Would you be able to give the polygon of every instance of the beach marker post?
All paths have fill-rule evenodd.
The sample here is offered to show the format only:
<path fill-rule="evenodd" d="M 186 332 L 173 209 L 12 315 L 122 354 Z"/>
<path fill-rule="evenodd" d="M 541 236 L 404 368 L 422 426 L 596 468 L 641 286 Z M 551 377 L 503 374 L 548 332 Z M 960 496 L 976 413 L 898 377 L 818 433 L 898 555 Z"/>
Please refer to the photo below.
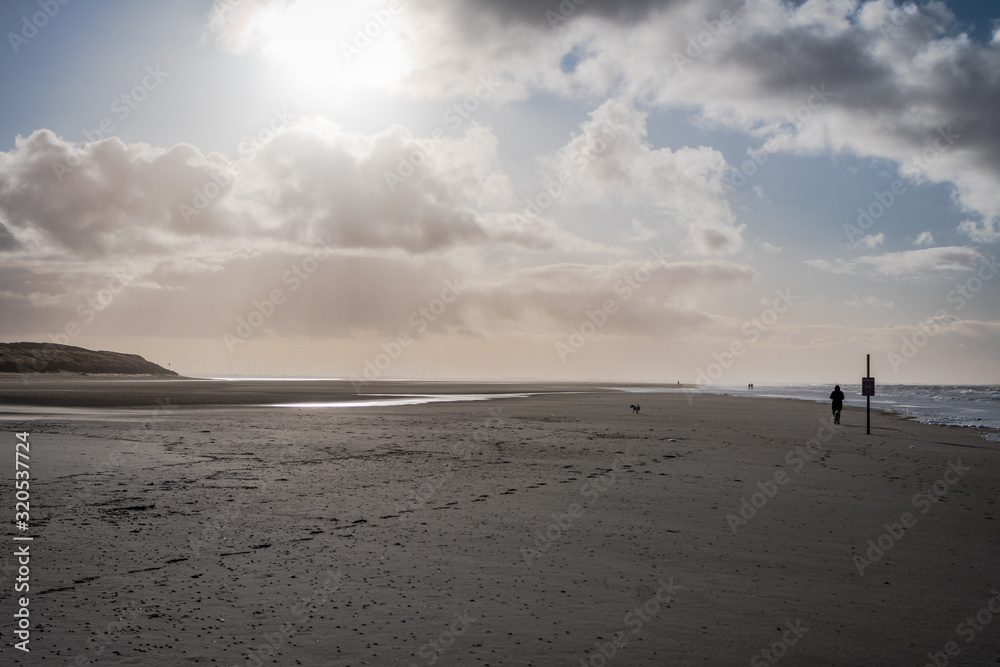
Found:
<path fill-rule="evenodd" d="M 862 378 L 862 393 L 866 398 L 867 409 L 866 410 L 866 432 L 870 436 L 870 402 L 871 396 L 875 395 L 875 379 L 870 376 L 870 354 L 866 354 L 866 376 Z"/>

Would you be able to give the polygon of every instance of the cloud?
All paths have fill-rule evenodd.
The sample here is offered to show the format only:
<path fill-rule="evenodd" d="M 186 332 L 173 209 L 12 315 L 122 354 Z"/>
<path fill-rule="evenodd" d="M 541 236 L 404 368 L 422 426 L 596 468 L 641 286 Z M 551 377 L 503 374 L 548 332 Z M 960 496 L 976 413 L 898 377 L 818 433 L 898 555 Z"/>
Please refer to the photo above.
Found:
<path fill-rule="evenodd" d="M 0 223 L 6 231 L 0 275 L 0 307 L 18 321 L 7 334 L 44 332 L 51 337 L 71 329 L 86 336 L 222 337 L 278 290 L 283 300 L 253 336 L 396 336 L 414 311 L 439 293 L 444 280 L 459 279 L 468 284 L 460 300 L 432 323 L 427 332 L 486 337 L 523 327 L 540 335 L 555 335 L 610 297 L 622 300 L 622 313 L 606 331 L 626 336 L 692 326 L 711 319 L 706 310 L 717 296 L 756 279 L 752 268 L 723 261 L 679 262 L 655 270 L 627 304 L 615 284 L 640 270 L 645 260 L 620 259 L 631 251 L 590 242 L 563 230 L 556 221 L 540 216 L 521 228 L 513 224 L 511 184 L 498 166 L 496 138 L 488 128 L 472 126 L 460 137 L 421 138 L 399 124 L 372 134 L 349 132 L 323 119 L 300 119 L 279 129 L 270 140 L 234 160 L 183 144 L 169 148 L 125 143 L 116 138 L 77 146 L 41 129 L 0 154 Z M 537 252 L 598 254 L 597 264 L 538 263 Z M 491 253 L 499 242 L 524 251 L 497 259 Z M 632 230 L 647 241 L 649 230 L 641 224 Z M 321 244 L 323 260 L 314 260 Z"/>
<path fill-rule="evenodd" d="M 758 248 L 767 254 L 776 255 L 782 252 L 783 248 L 781 247 L 761 239 L 756 239 L 755 243 Z"/>
<path fill-rule="evenodd" d="M 1000 242 L 1000 220 L 994 218 L 988 221 L 983 221 L 967 220 L 960 223 L 958 231 L 966 235 L 973 241 L 979 243 L 988 243 L 990 244 Z"/>
<path fill-rule="evenodd" d="M 183 247 L 186 239 L 191 240 L 193 231 L 178 210 L 178 202 L 190 202 L 193 190 L 204 185 L 223 164 L 220 160 L 202 155 L 195 147 L 183 143 L 166 150 L 143 144 L 126 145 L 115 137 L 78 147 L 43 129 L 16 140 L 14 150 L 0 154 L 0 222 L 15 241 L 5 243 L 5 249 L 27 255 L 72 254 L 83 259 L 133 253 L 150 253 L 166 246 Z M 203 237 L 233 236 L 237 231 L 232 222 L 209 213 L 201 218 L 197 234 Z"/>
<path fill-rule="evenodd" d="M 518 213 L 514 214 L 492 212 L 481 216 L 480 220 L 492 243 L 508 244 L 528 251 L 570 253 L 596 253 L 604 256 L 629 254 L 624 248 L 611 247 L 584 239 L 560 227 L 556 221 L 547 217 L 525 218 Z"/>
<path fill-rule="evenodd" d="M 444 98 L 468 95 L 485 72 L 513 82 L 501 92 L 507 99 L 524 99 L 541 92 L 577 99 L 617 98 L 627 106 L 693 110 L 703 123 L 733 127 L 757 137 L 769 150 L 817 154 L 843 153 L 891 160 L 911 182 L 952 183 L 958 203 L 978 219 L 964 229 L 978 238 L 995 238 L 994 220 L 1000 213 L 1000 120 L 995 112 L 1000 102 L 1000 51 L 996 43 L 982 44 L 966 35 L 944 3 L 898 4 L 889 0 L 812 0 L 796 3 L 768 0 L 734 4 L 717 0 L 686 2 L 583 3 L 566 24 L 550 29 L 544 11 L 558 8 L 560 3 L 431 1 L 409 3 L 399 19 L 424 25 L 427 31 L 401 45 L 410 70 L 399 84 L 410 96 Z"/>
<path fill-rule="evenodd" d="M 644 259 L 631 259 L 607 264 L 553 264 L 526 268 L 487 277 L 481 289 L 474 287 L 475 297 L 469 301 L 470 321 L 493 321 L 493 334 L 549 334 L 553 332 L 568 333 L 568 327 L 577 326 L 586 318 L 586 313 L 602 307 L 610 298 L 620 307 L 602 328 L 602 333 L 626 336 L 661 335 L 672 331 L 695 328 L 711 323 L 715 318 L 704 307 L 717 296 L 735 288 L 752 284 L 758 273 L 749 267 L 721 260 L 651 264 Z"/>
<path fill-rule="evenodd" d="M 629 231 L 623 233 L 627 242 L 645 243 L 650 241 L 658 236 L 658 232 L 644 225 L 641 220 L 637 218 L 633 218 L 630 223 Z"/>
<path fill-rule="evenodd" d="M 922 231 L 913 242 L 914 246 L 923 247 L 931 246 L 935 243 L 932 233 L 928 231 Z"/>
<path fill-rule="evenodd" d="M 193 266 L 190 260 L 161 260 L 142 274 L 130 273 L 117 283 L 92 271 L 78 273 L 0 268 L 0 308 L 11 318 L 6 335 L 52 336 L 68 330 L 87 337 L 102 336 L 217 339 L 221 348 L 223 333 L 236 336 L 240 318 L 246 321 L 253 311 L 268 315 L 253 331 L 252 339 L 305 337 L 336 338 L 396 337 L 403 330 L 415 336 L 446 334 L 483 339 L 505 336 L 561 336 L 610 298 L 621 307 L 602 332 L 630 338 L 693 329 L 712 320 L 711 308 L 718 298 L 753 283 L 758 273 L 746 266 L 718 260 L 702 262 L 673 262 L 651 268 L 644 257 L 590 264 L 568 263 L 516 266 L 491 264 L 472 253 L 376 256 L 332 250 L 304 255 L 280 252 L 214 254 L 211 259 L 217 264 Z M 460 285 L 460 296 L 421 326 L 416 325 L 413 315 L 440 295 L 447 281 Z M 260 306 L 278 291 L 277 304 Z"/>
<path fill-rule="evenodd" d="M 180 144 L 167 149 L 141 144 L 125 144 L 116 137 L 77 146 L 43 129 L 17 141 L 13 150 L 0 154 L 0 251 L 23 257 L 71 256 L 81 259 L 147 256 L 184 252 L 198 255 L 238 241 L 286 248 L 307 247 L 332 237 L 342 247 L 423 253 L 488 242 L 489 236 L 479 222 L 480 211 L 511 205 L 510 180 L 497 167 L 497 139 L 489 130 L 474 125 L 461 137 L 419 138 L 400 125 L 372 135 L 353 134 L 325 121 L 307 120 L 281 128 L 272 140 L 234 161 L 220 154 L 205 155 L 192 145 Z"/>
<path fill-rule="evenodd" d="M 727 164 L 721 153 L 708 147 L 671 149 L 651 147 L 647 141 L 646 115 L 614 100 L 609 100 L 590 113 L 590 119 L 579 126 L 581 130 L 556 155 L 551 166 L 550 180 L 567 184 L 561 198 L 564 203 L 635 204 L 649 205 L 671 222 L 687 230 L 690 247 L 696 252 L 707 254 L 732 254 L 742 247 L 744 226 L 735 224 L 735 218 L 724 195 L 724 180 Z"/>
<path fill-rule="evenodd" d="M 901 281 L 927 279 L 943 274 L 970 271 L 981 263 L 982 257 L 979 252 L 972 248 L 951 246 L 865 256 L 852 259 L 810 260 L 805 263 L 822 271 L 845 275 L 851 275 L 875 279 L 889 279 Z"/>
<path fill-rule="evenodd" d="M 952 183 L 957 203 L 974 217 L 960 228 L 975 242 L 996 242 L 1000 201 L 1000 120 L 994 110 L 1000 105 L 1000 48 L 969 39 L 944 3 L 898 4 L 889 0 L 811 0 L 799 3 L 763 0 L 747 3 L 637 0 L 629 3 L 589 2 L 576 6 L 570 21 L 552 30 L 544 12 L 559 9 L 559 3 L 420 1 L 408 3 L 397 19 L 412 24 L 399 46 L 409 69 L 397 85 L 412 97 L 450 98 L 468 95 L 485 73 L 511 82 L 498 91 L 498 100 L 526 99 L 540 92 L 578 99 L 615 98 L 621 108 L 692 109 L 703 124 L 733 127 L 756 137 L 770 151 L 822 154 L 844 153 L 893 161 L 910 182 Z M 692 243 L 704 251 L 730 252 L 741 244 L 732 222 L 712 212 L 713 221 L 693 230 Z M 283 2 L 248 2 L 213 22 L 220 42 L 231 46 L 234 33 L 247 38 L 248 16 Z M 708 170 L 709 156 L 682 155 L 693 148 L 676 150 L 672 160 L 699 159 Z M 667 155 L 648 158 L 657 164 Z M 424 28 L 417 39 L 415 25 Z"/>
<path fill-rule="evenodd" d="M 869 249 L 877 249 L 883 245 L 885 238 L 885 234 L 881 232 L 875 235 L 866 235 L 858 240 L 852 247 L 858 248 L 861 247 Z"/>
<path fill-rule="evenodd" d="M 419 140 L 398 124 L 374 135 L 351 134 L 330 123 L 317 121 L 290 127 L 263 148 L 241 171 L 230 208 L 231 214 L 272 235 L 309 242 L 331 236 L 344 248 L 397 249 L 412 253 L 435 252 L 452 246 L 483 243 L 489 238 L 475 217 L 478 203 L 506 197 L 508 187 L 505 177 L 490 168 L 497 144 L 476 127 L 461 139 Z"/>
<path fill-rule="evenodd" d="M 876 309 L 883 308 L 891 309 L 895 307 L 894 302 L 890 301 L 882 300 L 874 296 L 864 297 L 855 296 L 851 299 L 844 302 L 847 306 L 858 309 L 867 308 L 872 308 Z"/>
<path fill-rule="evenodd" d="M 572 0 L 540 3 L 535 0 L 503 0 L 498 2 L 491 0 L 449 0 L 438 3 L 446 6 L 457 15 L 459 20 L 472 27 L 485 21 L 494 21 L 500 24 L 517 23 L 520 27 L 550 29 L 585 16 L 594 16 L 627 22 L 633 22 L 643 18 L 655 11 L 674 5 L 685 4 L 688 0 Z"/>

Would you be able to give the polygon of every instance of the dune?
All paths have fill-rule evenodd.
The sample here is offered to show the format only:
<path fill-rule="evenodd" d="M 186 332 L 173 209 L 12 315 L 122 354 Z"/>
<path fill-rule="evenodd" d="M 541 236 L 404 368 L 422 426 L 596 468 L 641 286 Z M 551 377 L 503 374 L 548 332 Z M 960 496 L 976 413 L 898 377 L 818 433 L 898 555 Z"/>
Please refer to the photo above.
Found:
<path fill-rule="evenodd" d="M 16 343 L 0 343 L 0 373 L 39 374 L 66 373 L 132 375 L 177 376 L 176 373 L 151 362 L 138 355 L 106 351 L 96 351 L 78 347 L 51 343 L 20 342 Z"/>

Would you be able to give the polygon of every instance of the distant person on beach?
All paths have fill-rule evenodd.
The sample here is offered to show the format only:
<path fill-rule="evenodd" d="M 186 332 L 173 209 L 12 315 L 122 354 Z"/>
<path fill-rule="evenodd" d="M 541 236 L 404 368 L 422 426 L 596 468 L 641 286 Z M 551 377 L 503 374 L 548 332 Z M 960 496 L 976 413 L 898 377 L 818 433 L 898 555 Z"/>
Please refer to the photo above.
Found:
<path fill-rule="evenodd" d="M 835 390 L 831 393 L 830 398 L 832 401 L 832 409 L 834 420 L 834 424 L 839 424 L 845 396 L 839 385 L 835 385 Z"/>

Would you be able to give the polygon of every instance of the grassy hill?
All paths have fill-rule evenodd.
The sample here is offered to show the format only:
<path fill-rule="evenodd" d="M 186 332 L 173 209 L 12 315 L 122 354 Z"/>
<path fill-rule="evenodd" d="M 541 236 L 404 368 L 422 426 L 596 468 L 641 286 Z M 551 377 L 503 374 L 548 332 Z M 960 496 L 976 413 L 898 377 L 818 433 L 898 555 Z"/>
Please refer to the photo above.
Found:
<path fill-rule="evenodd" d="M 95 351 L 73 346 L 48 343 L 21 342 L 17 343 L 0 343 L 0 373 L 64 373 L 178 376 L 175 372 L 148 361 L 139 355 L 118 353 L 109 351 Z"/>

